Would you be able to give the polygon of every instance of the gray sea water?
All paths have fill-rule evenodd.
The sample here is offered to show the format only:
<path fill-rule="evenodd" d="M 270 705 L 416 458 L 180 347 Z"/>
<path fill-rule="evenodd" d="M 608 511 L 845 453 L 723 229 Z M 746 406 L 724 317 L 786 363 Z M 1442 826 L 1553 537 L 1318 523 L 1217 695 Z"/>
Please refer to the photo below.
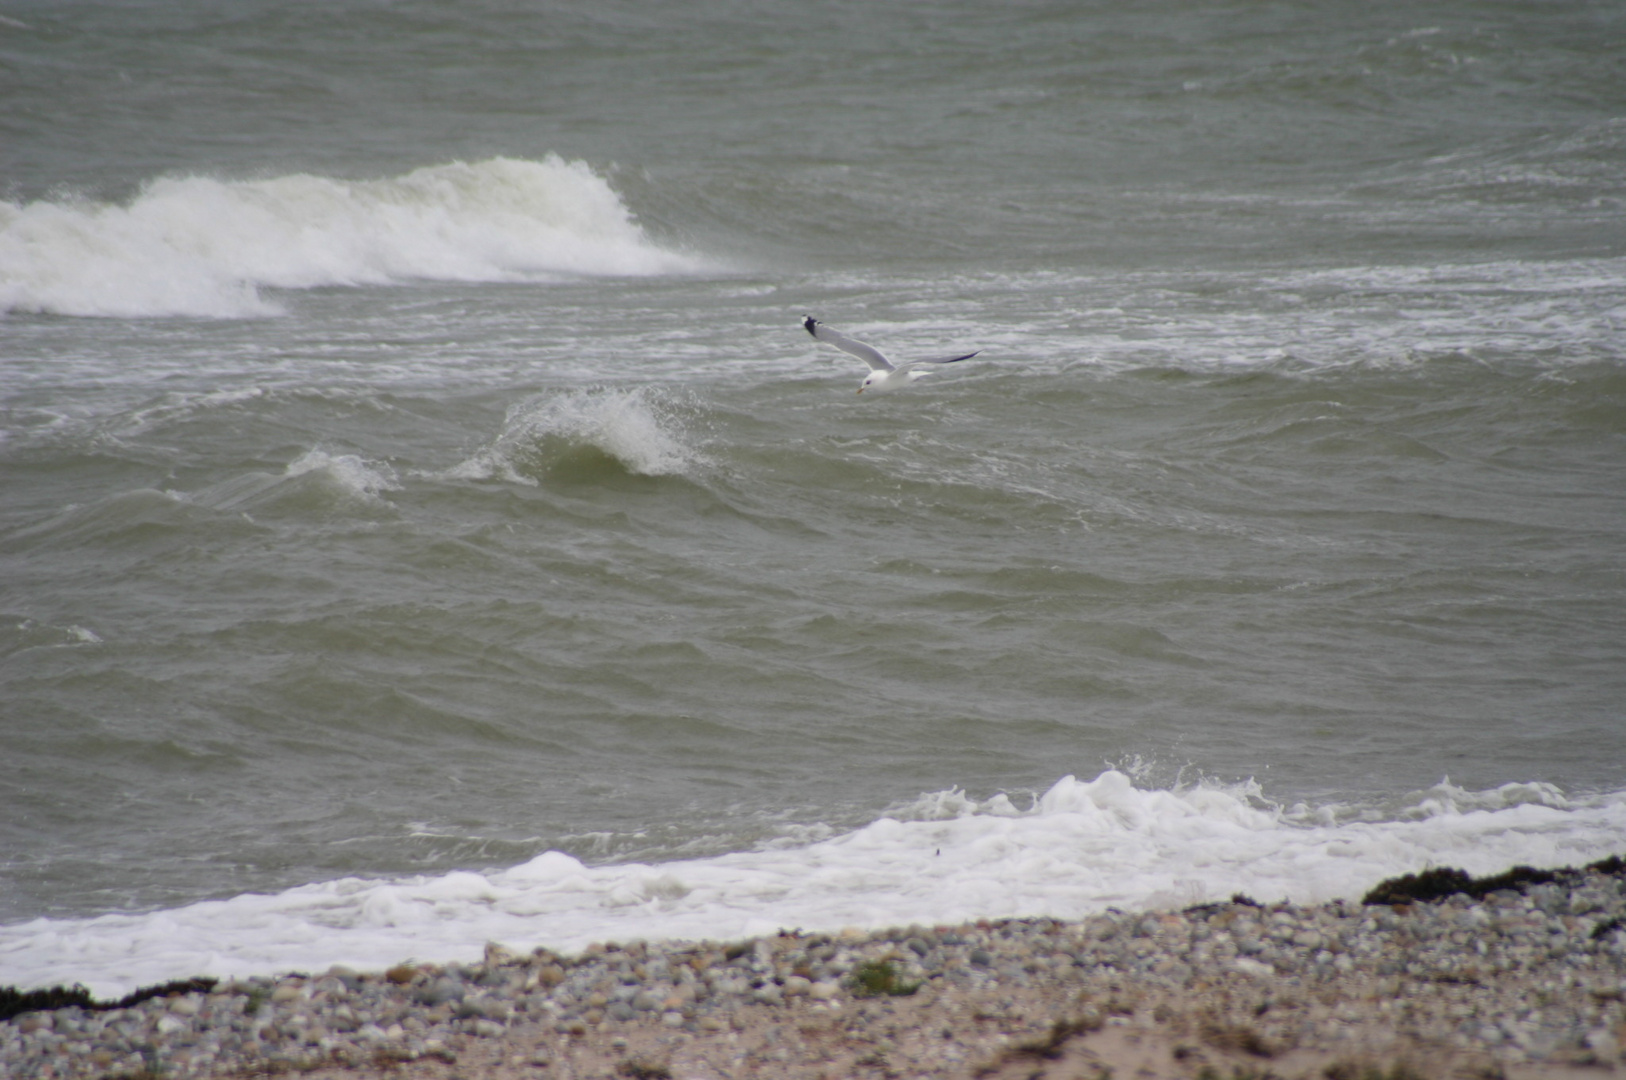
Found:
<path fill-rule="evenodd" d="M 797 849 L 955 794 L 1023 807 L 1063 777 L 1118 770 L 1146 791 L 1236 790 L 1287 820 L 1403 820 L 1442 795 L 1570 809 L 1626 790 L 1626 8 L 1614 3 L 807 3 L 5 2 L 0 22 L 0 921 L 55 934 L 56 921 L 328 882 L 509 867 L 557 850 L 591 866 Z M 904 393 L 856 396 L 860 365 L 802 332 L 805 312 L 902 358 L 981 349 Z"/>

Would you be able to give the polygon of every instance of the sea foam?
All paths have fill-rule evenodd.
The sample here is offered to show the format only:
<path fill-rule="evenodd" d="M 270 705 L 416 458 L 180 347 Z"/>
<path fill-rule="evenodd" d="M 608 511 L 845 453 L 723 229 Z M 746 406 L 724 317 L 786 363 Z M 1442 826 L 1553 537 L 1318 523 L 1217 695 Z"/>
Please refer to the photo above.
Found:
<path fill-rule="evenodd" d="M 1077 918 L 1106 909 L 1149 910 L 1176 908 L 1244 893 L 1262 901 L 1314 902 L 1361 895 L 1384 877 L 1445 864 L 1480 875 L 1523 863 L 1544 866 L 1585 863 L 1618 852 L 1626 829 L 1626 792 L 1559 804 L 1495 796 L 1473 801 L 1499 809 L 1456 810 L 1436 797 L 1419 817 L 1327 825 L 1298 823 L 1261 800 L 1252 785 L 1146 789 L 1112 769 L 1087 782 L 1066 776 L 1024 809 L 1002 795 L 980 803 L 962 796 L 924 800 L 917 821 L 885 816 L 858 830 L 815 843 L 658 864 L 590 865 L 553 850 L 511 868 L 389 880 L 345 879 L 311 884 L 273 895 L 245 895 L 144 914 L 34 921 L 0 928 L 0 982 L 28 986 L 80 982 L 105 997 L 142 985 L 192 975 L 241 976 L 289 970 L 324 970 L 334 962 L 375 969 L 408 957 L 441 962 L 473 960 L 487 941 L 571 952 L 598 940 L 741 938 L 792 928 L 821 931 L 1029 916 Z"/>
<path fill-rule="evenodd" d="M 0 311 L 27 311 L 84 316 L 161 316 L 248 317 L 278 314 L 281 309 L 261 289 L 380 284 L 416 279 L 463 281 L 536 281 L 575 275 L 655 275 L 695 269 L 696 261 L 652 243 L 611 186 L 585 164 L 551 156 L 538 162 L 503 158 L 425 167 L 392 179 L 348 180 L 300 174 L 257 180 L 224 180 L 198 176 L 153 179 L 125 204 L 66 198 L 21 204 L 0 201 Z"/>

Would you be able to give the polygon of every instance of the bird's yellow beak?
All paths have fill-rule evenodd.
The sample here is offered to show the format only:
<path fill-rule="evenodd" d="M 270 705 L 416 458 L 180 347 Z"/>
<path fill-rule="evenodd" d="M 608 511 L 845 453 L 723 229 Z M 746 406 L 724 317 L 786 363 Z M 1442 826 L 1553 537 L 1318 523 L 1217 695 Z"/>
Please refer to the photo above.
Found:
<path fill-rule="evenodd" d="M 862 394 L 864 392 L 864 388 L 860 387 L 857 392 L 858 394 Z"/>

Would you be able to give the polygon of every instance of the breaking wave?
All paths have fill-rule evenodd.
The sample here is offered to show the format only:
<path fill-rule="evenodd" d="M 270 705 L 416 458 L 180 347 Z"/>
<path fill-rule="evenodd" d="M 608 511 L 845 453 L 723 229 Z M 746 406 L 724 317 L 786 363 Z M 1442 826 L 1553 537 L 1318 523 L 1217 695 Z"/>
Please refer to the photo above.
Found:
<path fill-rule="evenodd" d="M 124 205 L 70 198 L 20 204 L 0 201 L 0 310 L 108 317 L 191 316 L 235 318 L 280 314 L 281 308 L 261 290 L 385 284 L 416 279 L 477 282 L 541 281 L 579 275 L 644 276 L 693 271 L 698 260 L 653 244 L 609 183 L 583 163 L 551 156 L 538 162 L 503 158 L 425 167 L 395 178 L 359 181 L 298 174 L 259 180 L 222 180 L 196 176 L 154 179 Z"/>
<path fill-rule="evenodd" d="M 314 968 L 335 962 L 380 969 L 408 954 L 438 961 L 478 958 L 486 941 L 575 951 L 598 939 L 738 939 L 793 926 L 820 931 L 1033 916 L 1078 918 L 1107 909 L 1160 910 L 1246 893 L 1267 901 L 1317 902 L 1360 895 L 1383 878 L 1448 863 L 1482 875 L 1516 864 L 1578 865 L 1618 851 L 1626 814 L 1626 792 L 1570 801 L 1554 790 L 1532 803 L 1514 785 L 1476 796 L 1486 807 L 1465 811 L 1436 805 L 1420 819 L 1326 824 L 1296 823 L 1261 804 L 1257 786 L 1196 785 L 1179 791 L 1139 787 L 1124 773 L 1108 770 L 1088 782 L 1065 776 L 1023 810 L 1001 795 L 980 803 L 957 792 L 923 796 L 912 821 L 892 815 L 817 842 L 655 864 L 629 863 L 592 866 L 554 849 L 507 868 L 385 880 L 350 878 L 304 885 L 275 895 L 249 894 L 157 912 L 32 922 L 0 928 L 0 951 L 10 978 L 25 986 L 77 980 L 104 997 L 161 980 L 203 974 L 225 977 Z"/>

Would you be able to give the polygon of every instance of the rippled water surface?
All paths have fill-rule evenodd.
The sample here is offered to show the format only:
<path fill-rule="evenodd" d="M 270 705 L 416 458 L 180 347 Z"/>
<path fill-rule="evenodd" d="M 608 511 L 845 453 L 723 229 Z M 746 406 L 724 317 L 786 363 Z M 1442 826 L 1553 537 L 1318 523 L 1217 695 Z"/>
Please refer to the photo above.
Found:
<path fill-rule="evenodd" d="M 925 919 L 1247 890 L 1352 888 L 1334 856 L 1358 846 L 1372 875 L 1432 861 L 1606 855 L 1622 843 L 1626 509 L 1626 77 L 1622 16 L 1612 5 L 1297 5 L 1286 9 L 1021 5 L 516 5 L 376 5 L 16 4 L 0 23 L 0 183 L 0 838 L 0 981 L 24 980 L 91 915 L 163 911 L 255 891 L 300 927 L 298 888 L 531 867 L 518 881 L 592 882 L 559 939 L 612 933 L 591 911 L 645 904 L 648 933 L 704 933 L 711 910 L 788 920 L 774 886 L 731 898 L 590 876 L 654 863 L 735 889 L 758 857 L 845 868 L 793 909 L 797 920 Z M 941 912 L 864 872 L 949 840 L 882 829 L 886 819 L 1027 828 L 998 842 L 964 824 L 940 887 L 969 898 L 1047 847 L 1043 888 Z M 808 312 L 903 359 L 981 349 L 904 393 L 856 396 L 861 366 L 800 330 Z M 391 921 L 361 901 L 322 925 Z M 1271 870 L 1249 836 L 1293 852 Z"/>

